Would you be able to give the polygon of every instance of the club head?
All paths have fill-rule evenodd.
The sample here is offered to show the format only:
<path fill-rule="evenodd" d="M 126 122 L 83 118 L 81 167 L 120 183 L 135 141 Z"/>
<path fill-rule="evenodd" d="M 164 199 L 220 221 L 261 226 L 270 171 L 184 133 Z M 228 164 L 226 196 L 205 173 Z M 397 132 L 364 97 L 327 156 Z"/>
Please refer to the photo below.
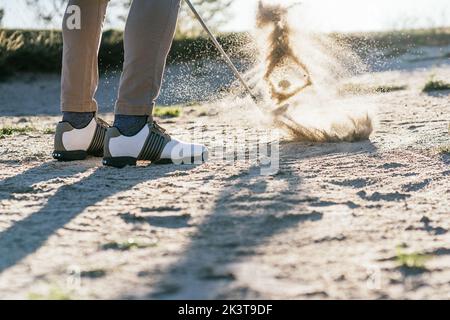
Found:
<path fill-rule="evenodd" d="M 276 117 L 278 117 L 284 115 L 287 111 L 290 105 L 289 104 L 285 104 L 283 105 L 278 107 L 272 111 L 272 115 Z"/>

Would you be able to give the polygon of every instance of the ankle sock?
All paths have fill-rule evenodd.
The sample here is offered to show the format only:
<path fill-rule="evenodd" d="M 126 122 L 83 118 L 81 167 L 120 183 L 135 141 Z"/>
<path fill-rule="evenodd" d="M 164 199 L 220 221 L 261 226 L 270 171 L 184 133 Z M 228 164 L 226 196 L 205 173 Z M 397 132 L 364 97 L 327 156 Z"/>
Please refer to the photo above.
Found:
<path fill-rule="evenodd" d="M 120 115 L 115 115 L 115 118 L 113 126 L 117 128 L 123 135 L 128 136 L 133 136 L 140 132 L 145 125 L 146 125 L 148 120 L 148 116 L 142 116 Z"/>
<path fill-rule="evenodd" d="M 63 112 L 63 121 L 66 122 L 70 123 L 74 128 L 78 129 L 82 129 L 86 127 L 91 121 L 94 117 L 95 116 L 95 112 Z"/>

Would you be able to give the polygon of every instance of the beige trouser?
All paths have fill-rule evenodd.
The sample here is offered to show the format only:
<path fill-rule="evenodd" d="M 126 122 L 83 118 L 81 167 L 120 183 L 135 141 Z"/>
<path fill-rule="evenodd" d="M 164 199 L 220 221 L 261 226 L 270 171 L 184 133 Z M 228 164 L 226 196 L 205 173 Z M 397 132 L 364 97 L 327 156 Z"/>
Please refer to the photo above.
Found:
<path fill-rule="evenodd" d="M 167 57 L 174 35 L 181 0 L 133 0 L 126 25 L 124 37 L 124 48 L 125 58 L 115 110 L 115 114 L 128 115 L 151 115 L 155 101 L 159 94 Z M 61 94 L 61 110 L 68 112 L 97 112 L 97 103 L 94 98 L 98 85 L 99 78 L 98 69 L 98 55 L 103 25 L 109 0 L 70 0 L 63 22 L 63 39 L 64 43 Z M 80 28 L 76 28 L 73 5 L 80 7 L 81 19 Z"/>

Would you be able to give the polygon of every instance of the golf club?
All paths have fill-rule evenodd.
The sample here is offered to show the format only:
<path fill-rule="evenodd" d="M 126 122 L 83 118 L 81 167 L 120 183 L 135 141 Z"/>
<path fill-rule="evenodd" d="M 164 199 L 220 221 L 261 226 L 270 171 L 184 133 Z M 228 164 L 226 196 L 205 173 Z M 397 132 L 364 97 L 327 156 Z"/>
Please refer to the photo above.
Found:
<path fill-rule="evenodd" d="M 190 8 L 195 16 L 202 26 L 216 47 L 220 52 L 225 61 L 246 90 L 254 102 L 257 107 L 266 112 L 259 104 L 259 100 L 253 93 L 249 86 L 235 66 L 216 38 L 212 32 L 206 24 L 203 19 L 195 8 L 190 0 L 184 0 Z M 274 122 L 281 126 L 283 126 L 293 131 L 298 130 L 298 126 L 295 120 L 285 114 L 289 106 L 290 105 L 284 104 L 286 105 L 279 106 L 274 110 L 271 111 L 272 117 L 273 115 Z"/>
<path fill-rule="evenodd" d="M 253 93 L 249 86 L 235 66 L 214 35 L 204 21 L 196 9 L 193 5 L 190 0 L 185 0 L 185 1 L 210 38 L 214 44 L 221 54 L 225 61 L 233 72 L 236 77 L 241 83 L 255 103 L 258 103 L 258 99 L 256 97 Z"/>

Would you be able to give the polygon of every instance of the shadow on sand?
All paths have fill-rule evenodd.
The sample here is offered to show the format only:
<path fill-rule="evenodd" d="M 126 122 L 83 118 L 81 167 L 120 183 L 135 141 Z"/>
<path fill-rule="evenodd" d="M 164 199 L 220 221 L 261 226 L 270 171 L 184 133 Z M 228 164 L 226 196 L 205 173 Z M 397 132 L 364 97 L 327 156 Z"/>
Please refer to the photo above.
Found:
<path fill-rule="evenodd" d="M 48 199 L 47 203 L 39 210 L 14 223 L 8 228 L 0 233 L 0 274 L 36 251 L 59 229 L 68 223 L 87 208 L 113 195 L 129 189 L 146 180 L 156 180 L 176 170 L 192 170 L 194 166 L 177 167 L 172 165 L 168 166 L 154 166 L 130 168 L 125 170 L 121 170 L 103 167 L 96 167 L 99 163 L 84 162 L 66 163 L 49 162 L 13 177 L 0 182 L 0 200 L 8 198 L 11 193 L 28 193 L 33 192 L 32 184 L 58 178 L 73 176 L 94 169 L 93 173 L 72 184 L 66 184 L 58 189 L 56 193 Z"/>
<path fill-rule="evenodd" d="M 223 290 L 235 279 L 235 274 L 226 267 L 248 260 L 275 236 L 293 228 L 299 228 L 304 222 L 314 222 L 322 219 L 322 213 L 308 208 L 308 204 L 315 204 L 313 208 L 320 208 L 321 198 L 311 196 L 303 187 L 298 165 L 303 159 L 331 154 L 344 157 L 356 153 L 372 153 L 377 150 L 369 141 L 355 144 L 330 144 L 313 146 L 298 144 L 282 144 L 280 152 L 280 170 L 274 176 L 262 176 L 258 166 L 247 169 L 227 178 L 229 187 L 223 189 L 215 201 L 214 207 L 193 235 L 187 248 L 178 261 L 170 267 L 146 296 L 152 298 L 220 298 Z M 196 166 L 156 166 L 140 167 L 121 170 L 99 167 L 97 162 L 88 162 L 66 163 L 50 162 L 0 182 L 0 200 L 8 198 L 11 193 L 25 193 L 40 192 L 33 189 L 34 184 L 58 178 L 69 177 L 92 171 L 92 173 L 71 184 L 65 184 L 57 190 L 39 210 L 16 222 L 0 233 L 0 273 L 10 268 L 38 250 L 52 235 L 88 208 L 103 200 L 116 194 L 127 190 L 145 181 L 159 179 L 175 171 L 190 171 Z M 159 218 L 151 218 L 146 222 L 161 228 L 183 228 L 189 223 L 181 214 L 178 220 Z M 237 288 L 236 296 L 248 296 L 247 288 Z M 272 187 L 273 183 L 278 186 L 275 191 Z M 128 216 L 121 216 L 126 222 Z M 134 298 L 131 294 L 125 298 Z"/>
<path fill-rule="evenodd" d="M 255 166 L 226 179 L 234 184 L 230 187 L 223 189 L 215 201 L 214 207 L 191 238 L 191 242 L 179 260 L 170 267 L 144 298 L 163 299 L 196 299 L 239 298 L 257 298 L 249 288 L 230 288 L 230 284 L 237 278 L 234 267 L 258 254 L 274 236 L 284 233 L 293 228 L 297 228 L 301 233 L 301 225 L 306 222 L 314 222 L 322 219 L 323 213 L 308 208 L 308 203 L 319 209 L 323 201 L 319 198 L 309 195 L 302 185 L 302 178 L 296 166 L 303 159 L 331 154 L 344 157 L 349 154 L 362 153 L 373 153 L 377 150 L 369 141 L 353 144 L 332 144 L 309 146 L 303 144 L 289 143 L 281 145 L 280 171 L 274 176 L 264 176 L 260 174 L 260 168 Z M 131 293 L 120 298 L 143 298 L 142 296 L 136 297 Z M 284 186 L 275 191 L 270 186 Z"/>

